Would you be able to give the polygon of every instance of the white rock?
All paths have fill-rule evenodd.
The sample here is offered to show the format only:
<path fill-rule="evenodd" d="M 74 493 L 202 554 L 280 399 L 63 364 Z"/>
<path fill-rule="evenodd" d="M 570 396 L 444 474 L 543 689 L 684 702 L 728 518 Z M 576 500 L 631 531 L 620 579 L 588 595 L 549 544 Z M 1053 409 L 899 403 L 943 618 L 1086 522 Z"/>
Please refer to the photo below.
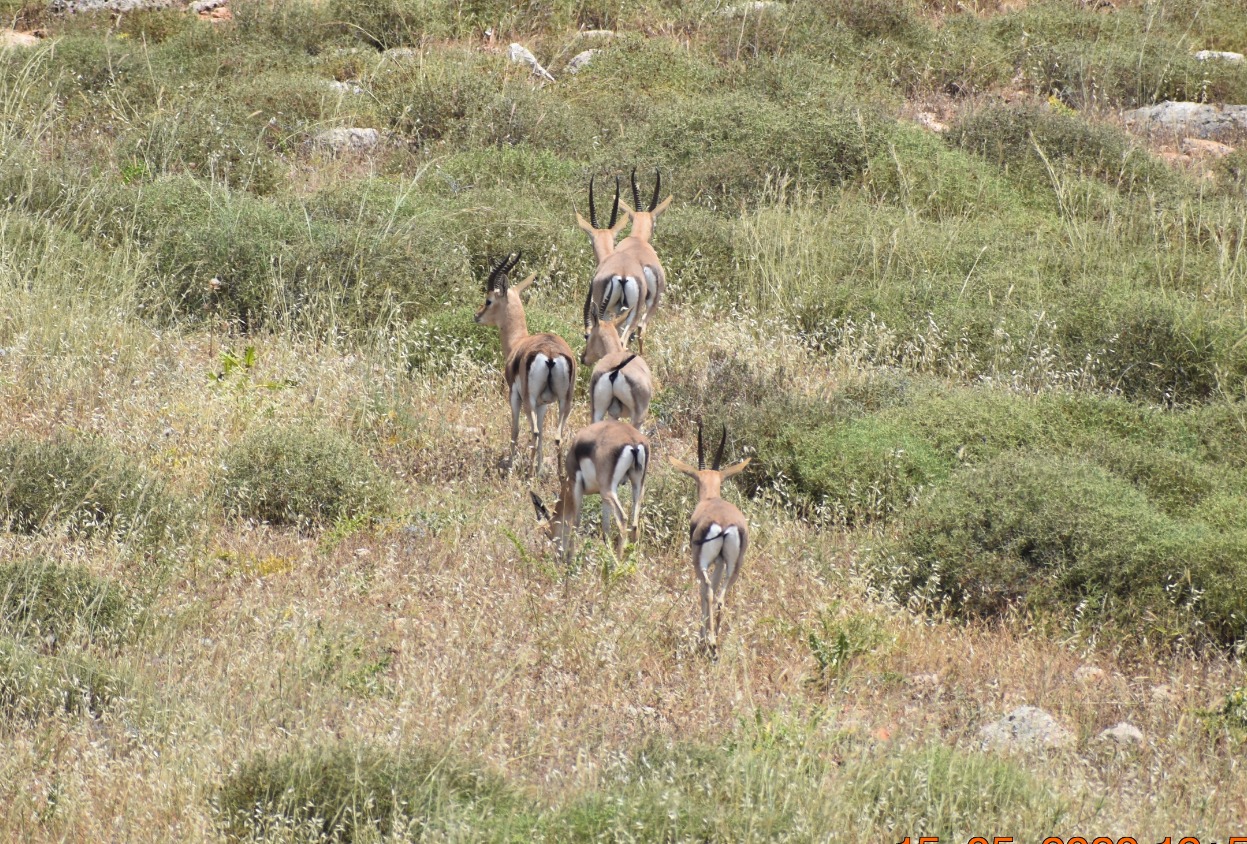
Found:
<path fill-rule="evenodd" d="M 950 127 L 937 119 L 939 118 L 932 112 L 926 111 L 916 113 L 914 120 L 921 126 L 933 132 L 942 134 L 948 131 Z"/>
<path fill-rule="evenodd" d="M 198 0 L 190 5 L 190 10 L 197 14 L 204 14 L 212 11 L 225 5 L 229 0 Z"/>
<path fill-rule="evenodd" d="M 508 58 L 513 62 L 525 64 L 530 67 L 534 75 L 551 82 L 555 81 L 554 77 L 540 64 L 532 52 L 519 43 L 511 43 L 508 48 Z"/>
<path fill-rule="evenodd" d="M 396 61 L 416 59 L 420 57 L 420 50 L 410 47 L 395 47 L 387 50 L 382 53 L 382 58 Z"/>
<path fill-rule="evenodd" d="M 1247 105 L 1233 105 L 1217 106 L 1199 103 L 1166 101 L 1155 105 L 1126 111 L 1123 116 L 1128 127 L 1137 130 L 1146 131 L 1159 130 L 1195 136 L 1201 138 L 1213 138 L 1219 135 L 1235 135 L 1247 130 Z"/>
<path fill-rule="evenodd" d="M 568 63 L 566 67 L 566 71 L 574 75 L 590 63 L 594 55 L 601 51 L 597 49 L 590 49 L 582 52 L 573 57 Z"/>
<path fill-rule="evenodd" d="M 380 143 L 380 134 L 377 129 L 367 128 L 352 128 L 329 129 L 318 134 L 313 138 L 313 145 L 331 150 L 336 154 L 351 153 L 366 153 L 375 149 Z"/>
<path fill-rule="evenodd" d="M 616 37 L 615 31 L 604 29 L 594 29 L 581 31 L 577 33 L 576 38 L 605 38 L 607 39 Z"/>
<path fill-rule="evenodd" d="M 330 88 L 341 92 L 359 95 L 365 93 L 364 89 L 356 83 L 336 80 L 332 80 L 327 83 Z"/>
<path fill-rule="evenodd" d="M 1076 669 L 1073 676 L 1076 681 L 1083 683 L 1093 683 L 1101 681 L 1105 675 L 1104 670 L 1094 665 L 1084 665 Z"/>
<path fill-rule="evenodd" d="M 40 42 L 39 38 L 29 33 L 8 29 L 0 29 L 0 49 L 11 47 L 30 47 L 37 46 Z"/>
<path fill-rule="evenodd" d="M 1143 732 L 1135 726 L 1127 722 L 1121 722 L 1116 725 L 1100 732 L 1096 739 L 1103 741 L 1110 741 L 1124 745 L 1141 745 L 1144 740 Z"/>
<path fill-rule="evenodd" d="M 1243 62 L 1246 57 L 1241 53 L 1225 51 L 1202 50 L 1194 53 L 1194 58 L 1199 61 L 1222 61 L 1234 63 Z"/>
<path fill-rule="evenodd" d="M 1063 727 L 1048 713 L 1034 706 L 1024 705 L 1014 710 L 995 723 L 984 726 L 980 731 L 982 738 L 981 749 L 986 750 L 997 748 L 1026 748 L 1037 749 L 1061 747 L 1072 744 L 1073 734 Z"/>
<path fill-rule="evenodd" d="M 751 14 L 760 14 L 783 11 L 784 6 L 772 0 L 753 0 L 753 2 L 745 2 L 722 9 L 718 14 L 724 17 L 739 17 Z"/>
<path fill-rule="evenodd" d="M 1180 144 L 1181 152 L 1192 157 L 1215 158 L 1220 158 L 1235 152 L 1235 147 L 1215 141 L 1196 138 L 1184 138 Z"/>

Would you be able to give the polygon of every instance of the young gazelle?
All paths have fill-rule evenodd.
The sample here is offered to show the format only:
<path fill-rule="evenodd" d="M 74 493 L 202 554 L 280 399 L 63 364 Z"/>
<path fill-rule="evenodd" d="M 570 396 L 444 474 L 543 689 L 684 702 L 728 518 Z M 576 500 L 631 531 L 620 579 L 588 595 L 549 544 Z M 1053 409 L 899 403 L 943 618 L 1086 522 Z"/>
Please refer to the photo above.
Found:
<path fill-rule="evenodd" d="M 653 393 L 653 383 L 650 370 L 643 358 L 626 350 L 627 331 L 621 336 L 619 327 L 627 319 L 626 315 L 611 320 L 601 319 L 596 304 L 589 304 L 585 314 L 586 346 L 581 358 L 581 364 L 593 365 L 589 391 L 593 421 L 597 422 L 607 417 L 617 419 L 626 414 L 634 427 L 639 428 L 647 412 Z"/>
<path fill-rule="evenodd" d="M 648 294 L 644 267 L 634 255 L 620 253 L 615 246 L 615 238 L 626 223 L 627 217 L 620 215 L 619 181 L 616 177 L 615 194 L 610 220 L 606 228 L 598 228 L 594 192 L 594 178 L 591 176 L 589 194 L 590 221 L 586 221 L 580 214 L 576 214 L 577 225 L 589 236 L 597 265 L 586 299 L 586 309 L 594 302 L 601 303 L 602 314 L 608 316 L 627 312 L 626 324 L 630 328 L 637 319 L 643 317 L 644 309 L 641 305 L 647 300 Z"/>
<path fill-rule="evenodd" d="M 522 408 L 527 414 L 534 438 L 534 474 L 539 476 L 542 468 L 542 451 L 545 415 L 550 404 L 558 402 L 559 418 L 555 439 L 557 456 L 571 408 L 576 377 L 576 364 L 571 348 L 563 338 L 551 333 L 529 335 L 520 295 L 535 280 L 535 272 L 514 288 L 510 286 L 508 276 L 521 257 L 517 254 L 502 259 L 491 271 L 485 284 L 486 301 L 474 319 L 479 324 L 495 326 L 499 328 L 505 365 L 504 374 L 511 406 L 511 463 L 513 467 L 518 448 L 519 419 Z"/>
<path fill-rule="evenodd" d="M 609 544 L 612 518 L 619 520 L 620 532 L 615 553 L 622 555 L 626 537 L 635 543 L 639 535 L 640 509 L 651 453 L 648 439 L 632 426 L 622 422 L 608 420 L 593 423 L 578 432 L 566 454 L 560 480 L 560 495 L 551 515 L 536 493 L 530 492 L 538 520 L 549 539 L 555 542 L 564 561 L 571 559 L 574 532 L 579 523 L 583 497 L 587 494 L 599 494 L 602 501 L 602 539 Z M 632 485 L 631 520 L 626 517 L 618 497 L 618 487 L 626 480 Z"/>
<path fill-rule="evenodd" d="M 665 271 L 651 242 L 654 231 L 656 218 L 668 208 L 674 198 L 670 195 L 659 204 L 658 199 L 661 187 L 660 173 L 656 170 L 653 194 L 647 210 L 642 210 L 640 192 L 636 177 L 636 168 L 632 169 L 630 178 L 633 197 L 633 208 L 622 207 L 632 221 L 630 235 L 618 243 L 615 248 L 617 253 L 630 253 L 641 265 L 646 284 L 644 311 L 640 316 L 637 329 L 638 348 L 643 349 L 643 332 L 649 320 L 658 306 L 665 290 L 666 279 Z"/>
<path fill-rule="evenodd" d="M 694 468 L 673 457 L 668 458 L 674 467 L 697 481 L 698 501 L 690 520 L 690 539 L 693 565 L 699 582 L 702 617 L 702 637 L 712 652 L 716 654 L 724 601 L 739 574 L 748 546 L 748 525 L 739 508 L 719 497 L 722 481 L 739 473 L 750 463 L 749 457 L 725 469 L 720 469 L 727 434 L 726 426 L 712 468 L 706 470 L 702 438 L 702 426 L 698 422 L 698 469 Z"/>

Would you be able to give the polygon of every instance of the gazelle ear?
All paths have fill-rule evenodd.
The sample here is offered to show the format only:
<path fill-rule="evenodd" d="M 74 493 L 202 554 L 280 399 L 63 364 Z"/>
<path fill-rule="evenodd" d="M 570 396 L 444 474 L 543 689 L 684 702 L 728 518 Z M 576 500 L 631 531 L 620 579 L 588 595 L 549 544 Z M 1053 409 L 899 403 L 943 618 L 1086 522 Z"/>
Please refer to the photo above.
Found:
<path fill-rule="evenodd" d="M 624 213 L 620 213 L 618 221 L 609 230 L 612 235 L 616 235 L 629 223 L 632 218 L 632 212 L 621 205 L 621 209 Z"/>
<path fill-rule="evenodd" d="M 534 272 L 517 285 L 514 285 L 511 289 L 518 295 L 523 293 L 534 281 L 538 273 Z"/>
<path fill-rule="evenodd" d="M 576 218 L 577 226 L 583 231 L 591 234 L 594 230 L 591 224 L 578 212 L 576 212 Z"/>
<path fill-rule="evenodd" d="M 538 495 L 534 492 L 530 491 L 530 498 L 534 506 L 536 513 L 538 522 L 550 522 L 551 516 L 548 510 L 543 503 Z"/>
<path fill-rule="evenodd" d="M 655 217 L 656 217 L 665 211 L 669 207 L 673 200 L 673 195 L 670 195 L 659 204 L 659 205 L 655 207 L 651 213 Z"/>
<path fill-rule="evenodd" d="M 752 458 L 747 458 L 720 471 L 722 479 L 727 479 L 737 474 L 746 468 Z"/>
<path fill-rule="evenodd" d="M 625 201 L 621 200 L 620 203 L 620 209 L 626 217 L 630 218 L 635 215 L 636 211 L 628 205 Z"/>
<path fill-rule="evenodd" d="M 670 455 L 668 459 L 672 466 L 682 473 L 696 480 L 698 479 L 698 470 L 686 463 Z"/>

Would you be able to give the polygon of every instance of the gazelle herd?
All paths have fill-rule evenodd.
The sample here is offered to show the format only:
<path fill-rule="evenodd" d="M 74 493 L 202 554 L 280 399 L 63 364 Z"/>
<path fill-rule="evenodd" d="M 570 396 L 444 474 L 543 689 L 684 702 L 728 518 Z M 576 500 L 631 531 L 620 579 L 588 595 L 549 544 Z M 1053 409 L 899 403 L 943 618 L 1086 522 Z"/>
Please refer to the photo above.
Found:
<path fill-rule="evenodd" d="M 576 224 L 588 235 L 597 265 L 584 304 L 585 347 L 579 361 L 594 368 L 588 385 L 592 423 L 578 431 L 564 454 L 563 439 L 576 385 L 576 360 L 566 340 L 552 333 L 529 335 L 521 295 L 532 283 L 534 274 L 512 288 L 508 279 L 521 257 L 509 254 L 494 265 L 485 282 L 485 303 L 475 316 L 476 323 L 499 328 L 511 411 L 511 467 L 517 465 L 520 410 L 527 415 L 533 439 L 530 477 L 540 477 L 547 408 L 558 403 L 558 426 L 554 438 L 560 485 L 559 498 L 549 508 L 534 491 L 529 493 L 541 528 L 564 562 L 571 560 L 585 494 L 601 496 L 603 540 L 610 546 L 613 523 L 619 523 L 614 552 L 622 554 L 628 541 L 637 543 L 646 477 L 654 458 L 649 440 L 640 429 L 654 393 L 653 377 L 641 354 L 643 334 L 665 291 L 666 275 L 652 242 L 656 218 L 672 204 L 671 195 L 660 203 L 661 178 L 656 171 L 652 198 L 644 209 L 634 167 L 631 174 L 632 208 L 621 203 L 618 176 L 609 223 L 598 226 L 593 177 L 589 184 L 589 221 L 576 213 Z M 725 427 L 712 469 L 705 468 L 701 421 L 698 422 L 698 469 L 671 457 L 672 466 L 696 480 L 699 500 L 689 522 L 692 563 L 700 590 L 703 642 L 716 654 L 724 600 L 739 574 L 748 545 L 748 525 L 740 510 L 720 497 L 721 482 L 744 469 L 749 459 L 720 469 L 727 433 Z M 632 487 L 630 514 L 619 500 L 619 487 L 626 482 Z M 616 244 L 616 238 L 630 220 L 631 233 Z M 633 336 L 637 341 L 637 353 L 627 350 Z"/>

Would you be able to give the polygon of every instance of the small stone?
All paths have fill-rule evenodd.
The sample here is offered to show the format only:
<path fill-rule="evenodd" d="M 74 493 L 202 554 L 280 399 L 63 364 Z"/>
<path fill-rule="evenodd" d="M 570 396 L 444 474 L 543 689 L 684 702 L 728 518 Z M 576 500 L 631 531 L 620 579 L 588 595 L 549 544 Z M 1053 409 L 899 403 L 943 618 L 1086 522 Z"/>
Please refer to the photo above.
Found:
<path fill-rule="evenodd" d="M 984 726 L 979 732 L 982 737 L 981 750 L 999 748 L 1029 748 L 1036 749 L 1062 747 L 1071 744 L 1073 740 L 1072 734 L 1058 723 L 1050 714 L 1034 706 L 1024 705 L 1014 710 L 995 723 Z"/>
<path fill-rule="evenodd" d="M 330 150 L 336 154 L 353 153 L 367 153 L 375 149 L 380 143 L 380 134 L 377 129 L 367 128 L 337 128 L 324 131 L 316 135 L 313 139 L 313 145 Z"/>
<path fill-rule="evenodd" d="M 358 95 L 365 93 L 365 89 L 355 83 L 342 81 L 333 80 L 328 83 L 330 88 L 344 93 L 348 93 Z"/>
<path fill-rule="evenodd" d="M 924 111 L 918 112 L 915 116 L 915 122 L 930 131 L 941 134 L 946 132 L 950 129 L 948 125 L 938 120 L 938 117 L 932 112 Z"/>
<path fill-rule="evenodd" d="M 1243 62 L 1247 57 L 1240 53 L 1225 51 L 1202 50 L 1194 53 L 1194 58 L 1199 61 L 1223 61 L 1233 63 Z"/>
<path fill-rule="evenodd" d="M 1151 697 L 1153 702 L 1159 704 L 1164 704 L 1171 703 L 1176 700 L 1176 696 L 1171 687 L 1166 684 L 1160 684 L 1155 686 L 1151 690 Z"/>
<path fill-rule="evenodd" d="M 577 33 L 576 38 L 580 39 L 587 38 L 601 38 L 608 39 L 616 37 L 615 31 L 606 29 L 594 29 L 592 30 L 585 30 Z"/>
<path fill-rule="evenodd" d="M 31 33 L 18 31 L 11 29 L 0 29 L 0 49 L 12 47 L 32 47 L 36 46 L 40 43 L 40 39 Z"/>
<path fill-rule="evenodd" d="M 566 67 L 567 72 L 574 75 L 590 63 L 594 55 L 601 51 L 597 49 L 590 49 L 582 52 L 573 57 L 568 63 Z"/>
<path fill-rule="evenodd" d="M 399 60 L 407 60 L 419 58 L 420 53 L 417 49 L 410 47 L 396 47 L 384 51 L 382 55 L 382 59 Z"/>
<path fill-rule="evenodd" d="M 1096 683 L 1101 681 L 1105 676 L 1105 671 L 1097 666 L 1093 665 L 1084 665 L 1076 669 L 1073 676 L 1076 681 L 1083 683 Z"/>
<path fill-rule="evenodd" d="M 1235 148 L 1227 144 L 1205 139 L 1188 137 L 1183 139 L 1180 144 L 1181 153 L 1197 158 L 1221 158 L 1234 152 Z"/>
<path fill-rule="evenodd" d="M 1144 740 L 1143 732 L 1135 726 L 1127 722 L 1121 722 L 1116 725 L 1101 732 L 1097 738 L 1102 741 L 1111 741 L 1123 745 L 1141 745 Z"/>
<path fill-rule="evenodd" d="M 753 0 L 753 2 L 745 2 L 722 9 L 718 14 L 723 17 L 739 17 L 751 14 L 761 14 L 773 12 L 779 12 L 783 10 L 783 5 L 772 0 Z"/>
<path fill-rule="evenodd" d="M 190 10 L 197 14 L 206 14 L 226 5 L 229 0 L 198 0 L 190 5 Z"/>
<path fill-rule="evenodd" d="M 508 58 L 513 62 L 524 64 L 530 67 L 534 75 L 551 82 L 555 81 L 554 77 L 540 64 L 532 52 L 519 43 L 511 43 L 508 48 Z"/>

